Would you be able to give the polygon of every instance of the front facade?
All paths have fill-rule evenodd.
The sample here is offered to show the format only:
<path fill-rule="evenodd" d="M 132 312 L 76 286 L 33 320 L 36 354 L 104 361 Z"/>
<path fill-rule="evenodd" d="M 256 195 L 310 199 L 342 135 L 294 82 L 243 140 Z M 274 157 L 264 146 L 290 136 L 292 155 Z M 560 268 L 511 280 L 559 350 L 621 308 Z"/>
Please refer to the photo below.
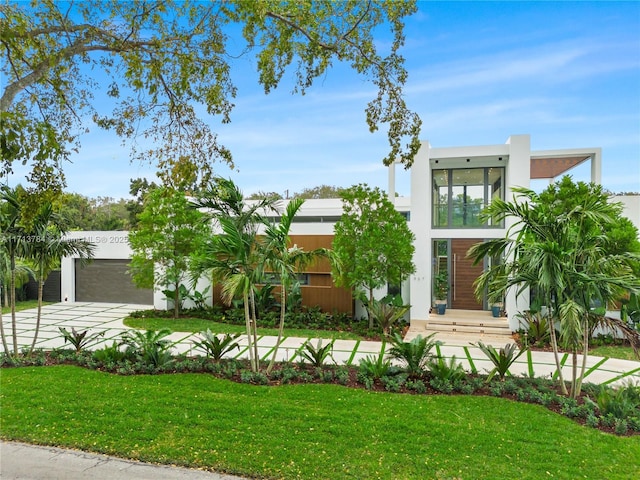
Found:
<path fill-rule="evenodd" d="M 544 179 L 553 182 L 584 161 L 590 163 L 592 183 L 600 183 L 601 149 L 595 148 L 531 151 L 529 135 L 513 135 L 502 145 L 437 148 L 424 141 L 411 169 L 411 197 L 395 197 L 395 165 L 389 169 L 389 198 L 407 218 L 416 238 L 414 262 L 417 270 L 402 287 L 403 299 L 411 305 L 411 321 L 427 321 L 436 301 L 435 280 L 445 278 L 448 288 L 446 294 L 447 308 L 457 310 L 491 310 L 485 298 L 475 299 L 473 283 L 490 261 L 499 259 L 487 259 L 483 265 L 473 265 L 465 255 L 471 246 L 484 240 L 504 237 L 512 222 L 509 218 L 503 223 L 482 220 L 479 215 L 481 210 L 495 199 L 512 200 L 512 187 L 531 187 L 531 180 Z M 62 298 L 69 301 L 123 301 L 130 298 L 133 303 L 152 303 L 156 308 L 165 309 L 171 306 L 159 290 L 137 292 L 126 276 L 126 266 L 132 253 L 126 240 L 127 232 L 74 232 L 73 236 L 99 241 L 96 259 L 89 267 L 83 268 L 76 259 L 64 259 L 62 265 Z M 306 200 L 291 228 L 291 242 L 308 250 L 331 246 L 335 224 L 342 213 L 341 199 Z M 363 313 L 354 303 L 348 290 L 336 287 L 332 281 L 327 260 L 319 262 L 301 274 L 301 289 L 304 305 L 321 307 L 325 311 L 338 311 L 359 315 Z M 529 308 L 529 292 L 524 292 L 517 298 L 512 291 L 504 300 L 504 306 L 511 331 L 518 328 L 517 312 Z M 626 215 L 640 228 L 640 196 L 623 197 Z M 213 294 L 212 303 L 220 303 L 219 295 Z M 117 285 L 119 292 L 110 292 Z M 196 287 L 201 291 L 205 283 Z"/>
<path fill-rule="evenodd" d="M 552 181 L 584 161 L 591 161 L 591 182 L 600 183 L 601 149 L 594 148 L 547 151 L 530 151 L 530 135 L 515 135 L 510 137 L 505 144 L 484 146 L 437 148 L 424 141 L 411 169 L 411 206 L 410 225 L 416 237 L 415 274 L 410 278 L 411 320 L 427 320 L 435 300 L 434 281 L 439 275 L 448 281 L 447 303 L 449 308 L 464 310 L 490 310 L 485 297 L 479 301 L 475 298 L 473 283 L 487 265 L 474 265 L 465 255 L 471 246 L 484 240 L 504 237 L 513 220 L 507 219 L 503 224 L 480 220 L 480 211 L 495 198 L 511 200 L 513 186 L 529 187 L 532 179 L 548 179 Z M 529 307 L 529 296 L 526 292 L 518 297 L 512 292 L 505 298 L 504 309 L 508 314 L 511 330 L 517 330 L 518 321 L 514 314 Z"/>

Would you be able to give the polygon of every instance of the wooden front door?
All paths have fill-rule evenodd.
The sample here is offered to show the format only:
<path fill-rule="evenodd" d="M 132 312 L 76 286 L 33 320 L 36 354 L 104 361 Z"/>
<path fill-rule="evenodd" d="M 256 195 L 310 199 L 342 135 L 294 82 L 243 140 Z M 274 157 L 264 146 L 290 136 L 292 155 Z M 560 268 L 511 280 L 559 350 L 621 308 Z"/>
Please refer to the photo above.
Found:
<path fill-rule="evenodd" d="M 474 310 L 483 310 L 483 302 L 479 302 L 475 299 L 473 281 L 482 273 L 484 268 L 482 262 L 474 266 L 472 260 L 466 257 L 467 252 L 471 246 L 482 241 L 482 239 L 451 239 L 451 290 L 450 294 L 451 302 L 451 308 L 455 309 Z"/>

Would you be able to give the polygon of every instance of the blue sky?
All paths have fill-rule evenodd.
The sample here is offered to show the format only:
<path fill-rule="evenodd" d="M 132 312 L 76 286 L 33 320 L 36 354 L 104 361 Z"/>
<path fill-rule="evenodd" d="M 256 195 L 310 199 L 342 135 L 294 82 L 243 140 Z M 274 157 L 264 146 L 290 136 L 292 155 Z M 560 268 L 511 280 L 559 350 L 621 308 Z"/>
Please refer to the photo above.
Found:
<path fill-rule="evenodd" d="M 421 138 L 438 147 L 504 143 L 510 134 L 529 133 L 533 150 L 587 147 L 603 147 L 602 185 L 613 191 L 640 191 L 640 2 L 419 2 L 419 12 L 407 20 L 406 43 L 402 50 L 410 76 L 406 88 L 406 102 L 424 120 Z M 314 84 L 305 96 L 291 95 L 293 73 L 285 77 L 280 87 L 267 97 L 257 84 L 253 58 L 239 58 L 234 65 L 234 78 L 239 88 L 231 124 L 222 125 L 212 120 L 221 142 L 232 149 L 237 172 L 219 163 L 217 173 L 234 179 L 247 194 L 256 191 L 292 192 L 323 184 L 346 186 L 362 182 L 387 189 L 387 170 L 381 163 L 387 152 L 385 132 L 369 133 L 363 110 L 375 94 L 375 88 L 344 66 L 338 66 Z M 130 177 L 155 176 L 150 168 L 129 162 L 128 151 L 120 147 L 120 140 L 95 128 L 82 139 L 82 149 L 65 168 L 69 190 L 91 196 L 127 197 Z M 397 192 L 409 195 L 409 173 L 399 171 Z M 572 173 L 577 180 L 589 180 L 589 168 L 587 164 Z M 386 34 L 381 31 L 381 46 Z"/>

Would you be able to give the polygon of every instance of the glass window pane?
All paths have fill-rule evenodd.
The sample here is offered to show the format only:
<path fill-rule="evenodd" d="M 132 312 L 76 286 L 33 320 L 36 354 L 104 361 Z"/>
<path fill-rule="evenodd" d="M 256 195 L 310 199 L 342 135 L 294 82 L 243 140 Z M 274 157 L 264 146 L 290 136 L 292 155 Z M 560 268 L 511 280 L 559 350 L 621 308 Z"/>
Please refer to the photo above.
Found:
<path fill-rule="evenodd" d="M 433 226 L 440 227 L 448 226 L 448 170 L 433 170 L 433 189 L 432 193 L 433 217 Z"/>
<path fill-rule="evenodd" d="M 487 173 L 488 179 L 488 194 L 489 204 L 494 199 L 504 199 L 504 168 L 489 168 Z M 488 223 L 490 225 L 501 226 L 501 223 L 491 218 Z"/>
<path fill-rule="evenodd" d="M 468 228 L 475 228 L 485 226 L 502 226 L 493 220 L 481 224 L 480 215 L 483 208 L 495 198 L 504 199 L 504 167 L 489 167 L 485 168 L 453 169 L 449 170 L 443 169 L 433 170 L 432 187 L 433 227 Z M 449 178 L 451 178 L 451 187 L 449 187 Z"/>
<path fill-rule="evenodd" d="M 453 170 L 452 205 L 452 227 L 459 227 L 480 226 L 479 214 L 484 206 L 484 169 L 459 169 Z"/>

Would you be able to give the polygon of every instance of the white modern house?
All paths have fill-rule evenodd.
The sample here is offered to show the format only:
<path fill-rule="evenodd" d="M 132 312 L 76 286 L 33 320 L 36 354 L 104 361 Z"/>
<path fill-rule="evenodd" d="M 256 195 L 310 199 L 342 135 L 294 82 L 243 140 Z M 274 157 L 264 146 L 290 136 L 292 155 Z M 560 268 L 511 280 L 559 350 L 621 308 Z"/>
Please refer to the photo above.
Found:
<path fill-rule="evenodd" d="M 424 141 L 411 169 L 411 204 L 410 225 L 416 237 L 415 273 L 410 279 L 411 305 L 411 320 L 427 320 L 433 303 L 433 279 L 437 273 L 446 273 L 449 282 L 448 303 L 450 309 L 471 310 L 490 310 L 486 300 L 478 302 L 474 295 L 473 283 L 487 265 L 473 265 L 471 260 L 466 258 L 466 252 L 473 245 L 487 239 L 504 237 L 510 225 L 509 220 L 501 224 L 480 221 L 479 212 L 495 198 L 510 200 L 512 196 L 511 187 L 529 187 L 533 179 L 557 179 L 579 164 L 588 161 L 591 165 L 591 181 L 599 184 L 601 172 L 601 148 L 583 148 L 542 151 L 531 151 L 529 135 L 511 135 L 504 144 L 495 145 L 441 148 L 435 147 Z M 526 293 L 517 298 L 513 291 L 505 300 L 504 308 L 509 314 L 509 325 L 513 331 L 519 324 L 513 313 L 529 308 L 529 299 Z"/>
<path fill-rule="evenodd" d="M 466 256 L 467 250 L 474 244 L 487 239 L 504 237 L 510 225 L 508 220 L 504 223 L 481 222 L 479 213 L 496 198 L 511 200 L 513 186 L 530 187 L 533 180 L 546 179 L 551 182 L 571 173 L 571 169 L 586 162 L 590 164 L 591 182 L 600 183 L 602 154 L 600 148 L 583 148 L 537 151 L 531 151 L 529 135 L 511 135 L 504 144 L 461 147 L 435 147 L 424 141 L 411 169 L 411 197 L 395 197 L 395 165 L 389 168 L 389 197 L 399 211 L 405 215 L 415 236 L 415 257 L 416 271 L 402 287 L 402 296 L 411 305 L 410 320 L 415 323 L 428 320 L 434 303 L 434 276 L 445 273 L 449 282 L 448 309 L 456 311 L 485 311 L 477 314 L 490 316 L 487 300 L 477 301 L 474 295 L 473 282 L 487 265 L 474 265 Z M 73 232 L 73 236 L 88 239 L 97 245 L 95 260 L 84 269 L 76 258 L 65 258 L 62 263 L 61 294 L 68 301 L 113 301 L 152 304 L 157 308 L 167 308 L 167 301 L 159 291 L 139 290 L 134 287 L 127 273 L 127 263 L 131 255 L 126 232 Z M 333 236 L 334 225 L 343 211 L 340 199 L 306 200 L 292 228 L 291 242 L 306 248 L 330 247 Z M 348 292 L 332 285 L 329 265 L 322 263 L 301 274 L 303 297 L 309 305 L 321 305 L 323 309 L 358 312 Z M 512 331 L 518 328 L 516 313 L 529 308 L 529 297 L 526 292 L 517 297 L 513 291 L 506 297 L 504 308 L 508 314 L 504 321 Z M 616 198 L 625 204 L 625 214 L 640 230 L 640 195 Z"/>

